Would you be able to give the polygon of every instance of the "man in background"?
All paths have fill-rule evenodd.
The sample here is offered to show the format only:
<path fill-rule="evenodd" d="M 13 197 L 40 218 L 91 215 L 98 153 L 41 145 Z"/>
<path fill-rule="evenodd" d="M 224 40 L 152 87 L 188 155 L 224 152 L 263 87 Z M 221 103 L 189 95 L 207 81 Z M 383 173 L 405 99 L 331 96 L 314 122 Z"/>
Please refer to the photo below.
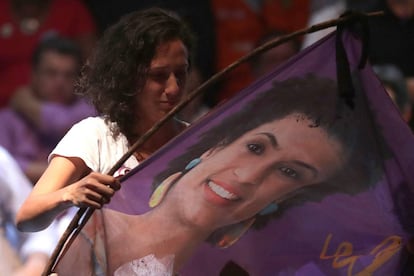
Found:
<path fill-rule="evenodd" d="M 94 110 L 74 94 L 74 85 L 79 73 L 82 60 L 80 51 L 76 44 L 69 40 L 57 37 L 53 37 L 41 42 L 35 50 L 32 60 L 32 75 L 30 85 L 19 88 L 11 102 L 11 106 L 0 111 L 0 123 L 3 128 L 0 134 L 0 145 L 7 149 L 16 160 L 28 178 L 35 183 L 46 168 L 48 155 L 60 139 L 73 124 L 88 116 L 94 115 Z"/>
<path fill-rule="evenodd" d="M 264 76 L 269 73 L 277 67 L 292 57 L 300 51 L 301 45 L 300 41 L 296 39 L 291 39 L 282 44 L 281 44 L 266 51 L 252 59 L 250 64 L 252 73 L 253 79 L 257 79 Z M 258 41 L 255 47 L 256 48 L 264 44 L 288 34 L 284 32 L 277 30 L 272 30 L 263 35 Z"/>

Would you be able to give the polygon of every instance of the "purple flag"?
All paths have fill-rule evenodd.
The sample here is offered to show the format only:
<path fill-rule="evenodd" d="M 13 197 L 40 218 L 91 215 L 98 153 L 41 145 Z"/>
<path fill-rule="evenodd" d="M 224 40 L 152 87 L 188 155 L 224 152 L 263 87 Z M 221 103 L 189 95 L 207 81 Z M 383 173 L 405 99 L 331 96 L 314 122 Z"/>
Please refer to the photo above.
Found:
<path fill-rule="evenodd" d="M 57 266 L 58 275 L 215 275 L 404 275 L 410 268 L 408 258 L 412 258 L 414 225 L 414 138 L 395 106 L 368 65 L 362 70 L 357 68 L 361 53 L 361 43 L 350 33 L 344 32 L 343 40 L 354 82 L 355 94 L 350 105 L 337 91 L 334 33 L 297 55 L 268 75 L 242 91 L 233 99 L 216 109 L 193 125 L 128 174 L 122 186 L 107 207 L 95 213 Z"/>

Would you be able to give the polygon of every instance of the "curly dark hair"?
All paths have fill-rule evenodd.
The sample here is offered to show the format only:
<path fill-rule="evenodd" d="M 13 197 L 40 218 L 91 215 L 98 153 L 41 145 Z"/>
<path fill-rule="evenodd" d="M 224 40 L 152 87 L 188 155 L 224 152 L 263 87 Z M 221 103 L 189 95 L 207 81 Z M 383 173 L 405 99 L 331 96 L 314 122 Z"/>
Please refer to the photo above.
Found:
<path fill-rule="evenodd" d="M 111 130 L 115 136 L 122 132 L 128 139 L 139 135 L 133 131 L 137 122 L 136 113 L 136 96 L 141 90 L 145 84 L 149 67 L 159 45 L 172 40 L 180 39 L 186 47 L 190 54 L 193 49 L 193 35 L 188 27 L 175 13 L 158 8 L 151 8 L 146 10 L 136 11 L 124 16 L 115 24 L 106 30 L 99 42 L 93 54 L 83 68 L 81 77 L 77 86 L 77 92 L 90 100 L 95 107 L 99 115 L 103 116 L 107 122 L 115 122 L 116 126 Z"/>
<path fill-rule="evenodd" d="M 187 172 L 182 170 L 193 159 L 199 157 L 208 150 L 229 145 L 245 133 L 259 126 L 272 121 L 281 119 L 291 114 L 299 114 L 312 122 L 308 127 L 318 127 L 324 129 L 331 138 L 339 142 L 344 150 L 342 158 L 346 161 L 344 167 L 330 178 L 322 183 L 307 186 L 302 188 L 291 197 L 279 203 L 278 212 L 268 215 L 257 215 L 254 227 L 259 228 L 265 225 L 271 217 L 277 217 L 292 206 L 296 206 L 308 201 L 319 201 L 329 194 L 340 193 L 355 194 L 367 189 L 375 184 L 383 174 L 382 165 L 383 158 L 380 154 L 380 141 L 377 141 L 377 136 L 373 123 L 370 118 L 362 91 L 355 96 L 355 107 L 351 110 L 338 95 L 336 82 L 330 79 L 308 75 L 303 77 L 297 77 L 274 83 L 272 88 L 262 93 L 239 110 L 226 118 L 207 132 L 202 134 L 200 140 L 192 146 L 182 155 L 170 162 L 167 169 L 156 176 L 154 180 L 154 186 L 158 185 L 168 176 L 178 171 Z"/>

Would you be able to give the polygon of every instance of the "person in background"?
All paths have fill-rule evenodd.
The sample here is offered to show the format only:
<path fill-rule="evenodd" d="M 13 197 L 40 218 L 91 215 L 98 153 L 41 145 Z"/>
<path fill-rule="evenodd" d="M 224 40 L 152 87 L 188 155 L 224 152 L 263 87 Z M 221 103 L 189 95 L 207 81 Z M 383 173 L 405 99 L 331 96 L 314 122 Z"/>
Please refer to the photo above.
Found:
<path fill-rule="evenodd" d="M 376 65 L 380 65 L 393 64 L 400 69 L 407 83 L 408 89 L 412 105 L 414 101 L 411 93 L 412 89 L 410 83 L 414 83 L 414 51 L 412 50 L 414 47 L 414 1 L 410 0 L 378 0 L 377 5 L 372 8 L 372 11 L 383 10 L 386 15 L 373 17 L 369 19 L 369 45 L 370 47 L 368 52 L 371 64 Z M 409 124 L 414 130 L 414 121 L 412 117 Z"/>
<path fill-rule="evenodd" d="M 310 8 L 310 0 L 297 0 L 283 1 L 277 0 L 257 1 L 235 0 L 211 0 L 214 18 L 216 37 L 216 71 L 222 70 L 238 59 L 252 51 L 260 38 L 270 30 L 275 29 L 288 33 L 304 28 L 308 20 Z M 242 64 L 228 74 L 226 79 L 221 81 L 214 98 L 217 104 L 229 99 L 252 82 L 250 68 L 248 64 Z"/>
<path fill-rule="evenodd" d="M 385 14 L 381 16 L 370 17 L 368 21 L 369 25 L 369 50 L 368 52 L 371 64 L 376 65 L 393 64 L 399 68 L 405 78 L 414 77 L 414 53 L 412 50 L 414 47 L 414 23 L 414 1 L 410 0 L 379 0 L 377 6 L 373 7 L 372 11 L 384 10 Z"/>
<path fill-rule="evenodd" d="M 300 48 L 300 40 L 292 39 L 280 45 L 268 50 L 252 59 L 250 64 L 252 69 L 253 78 L 255 79 L 263 76 L 299 52 Z M 260 38 L 256 46 L 257 47 L 270 41 L 287 34 L 280 31 L 274 30 L 269 32 Z"/>
<path fill-rule="evenodd" d="M 347 0 L 311 0 L 311 10 L 308 22 L 307 23 L 307 28 L 325 21 L 334 19 L 338 18 L 341 14 L 345 12 L 347 8 Z M 335 30 L 335 27 L 331 27 L 316 32 L 304 35 L 302 46 L 302 50 L 303 49 L 309 46 L 317 41 Z M 369 0 L 365 0 L 365 2 Z"/>
<path fill-rule="evenodd" d="M 374 71 L 382 83 L 386 91 L 395 104 L 398 108 L 404 120 L 408 123 L 412 116 L 412 104 L 409 98 L 407 90 L 406 80 L 401 72 L 396 66 L 390 64 L 388 65 L 377 65 L 372 67 Z"/>
<path fill-rule="evenodd" d="M 30 192 L 32 188 L 30 181 L 25 176 L 13 158 L 4 148 L 0 147 L 0 249 L 0 275 L 25 276 L 37 276 L 41 275 L 49 257 L 59 238 L 56 231 L 55 224 L 43 231 L 37 233 L 25 234 L 18 232 L 14 224 L 14 218 L 18 209 Z"/>
<path fill-rule="evenodd" d="M 251 60 L 250 64 L 245 64 L 250 69 L 243 74 L 249 81 L 253 81 L 260 77 L 262 77 L 297 53 L 299 52 L 301 43 L 297 38 L 286 42 L 278 46 L 268 50 L 260 55 L 257 56 Z M 185 108 L 180 114 L 180 118 L 192 122 L 209 112 L 210 108 L 202 96 L 198 97 L 189 104 Z M 272 40 L 287 34 L 287 32 L 273 29 L 265 33 L 260 37 L 254 46 L 254 48 L 258 47 Z M 187 89 L 190 93 L 203 83 L 202 82 L 201 76 L 196 67 L 193 67 L 189 75 L 189 79 Z"/>
<path fill-rule="evenodd" d="M 35 183 L 47 166 L 47 156 L 60 139 L 73 124 L 84 118 L 95 114 L 93 108 L 74 94 L 74 85 L 80 69 L 81 61 L 81 53 L 75 42 L 59 37 L 53 37 L 40 42 L 34 53 L 32 63 L 32 78 L 30 86 L 22 87 L 17 91 L 12 102 L 12 107 L 1 109 L 0 114 L 0 121 L 4 129 L 0 134 L 0 144 L 8 150 L 17 161 L 28 178 Z"/>
<path fill-rule="evenodd" d="M 249 79 L 255 80 L 263 76 L 299 52 L 301 43 L 296 39 L 292 39 L 257 56 L 251 60 L 250 67 Z M 198 96 L 187 105 L 180 113 L 179 118 L 192 123 L 210 111 L 210 108 L 202 96 Z M 190 93 L 199 87 L 203 82 L 202 76 L 199 69 L 197 67 L 193 66 L 190 71 L 186 88 L 186 93 Z M 288 33 L 282 31 L 272 30 L 263 35 L 258 41 L 255 48 L 272 40 L 287 34 Z"/>
<path fill-rule="evenodd" d="M 58 35 L 72 39 L 80 46 L 84 60 L 89 55 L 96 40 L 96 29 L 94 20 L 89 11 L 81 0 L 2 0 L 0 3 L 0 107 L 6 107 L 10 98 L 18 87 L 29 83 L 31 67 L 30 63 L 31 57 L 36 46 L 40 41 L 52 35 Z"/>
<path fill-rule="evenodd" d="M 414 57 L 412 49 L 414 48 L 413 40 L 414 22 L 414 1 L 410 0 L 369 0 L 365 1 L 351 0 L 311 0 L 311 11 L 307 27 L 329 20 L 337 18 L 347 10 L 354 10 L 364 12 L 384 11 L 386 15 L 370 17 L 368 21 L 369 25 L 369 52 L 370 63 L 374 65 L 383 65 L 394 64 L 402 73 L 407 83 L 408 93 L 412 107 L 414 102 Z M 329 28 L 314 33 L 305 35 L 301 48 L 306 48 L 330 32 L 336 30 L 333 28 Z M 411 115 L 409 122 L 412 129 L 414 129 L 414 121 Z M 410 112 L 404 112 L 405 116 L 409 116 L 409 113 L 413 113 L 414 109 Z"/>

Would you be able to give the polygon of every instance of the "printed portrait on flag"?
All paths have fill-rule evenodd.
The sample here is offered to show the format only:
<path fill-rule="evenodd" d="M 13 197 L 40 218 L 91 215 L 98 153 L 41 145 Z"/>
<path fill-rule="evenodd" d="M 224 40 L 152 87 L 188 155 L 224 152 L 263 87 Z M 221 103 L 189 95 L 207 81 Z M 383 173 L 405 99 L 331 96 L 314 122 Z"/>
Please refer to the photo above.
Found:
<path fill-rule="evenodd" d="M 406 252 L 405 248 L 412 236 L 409 222 L 413 215 L 408 210 L 412 199 L 413 177 L 407 173 L 410 165 L 413 170 L 414 140 L 368 65 L 362 70 L 357 69 L 361 50 L 359 42 L 352 34 L 346 33 L 344 40 L 353 78 L 354 94 L 350 103 L 340 94 L 336 77 L 335 48 L 335 34 L 331 35 L 296 56 L 200 120 L 136 168 L 121 168 L 128 172 L 120 190 L 106 207 L 96 211 L 56 268 L 60 275 L 111 275 L 382 275 L 400 271 Z M 393 146 L 393 132 L 387 128 L 390 123 L 399 129 L 400 147 L 412 154 L 399 159 L 401 148 Z M 400 199 L 396 207 L 396 196 Z"/>

